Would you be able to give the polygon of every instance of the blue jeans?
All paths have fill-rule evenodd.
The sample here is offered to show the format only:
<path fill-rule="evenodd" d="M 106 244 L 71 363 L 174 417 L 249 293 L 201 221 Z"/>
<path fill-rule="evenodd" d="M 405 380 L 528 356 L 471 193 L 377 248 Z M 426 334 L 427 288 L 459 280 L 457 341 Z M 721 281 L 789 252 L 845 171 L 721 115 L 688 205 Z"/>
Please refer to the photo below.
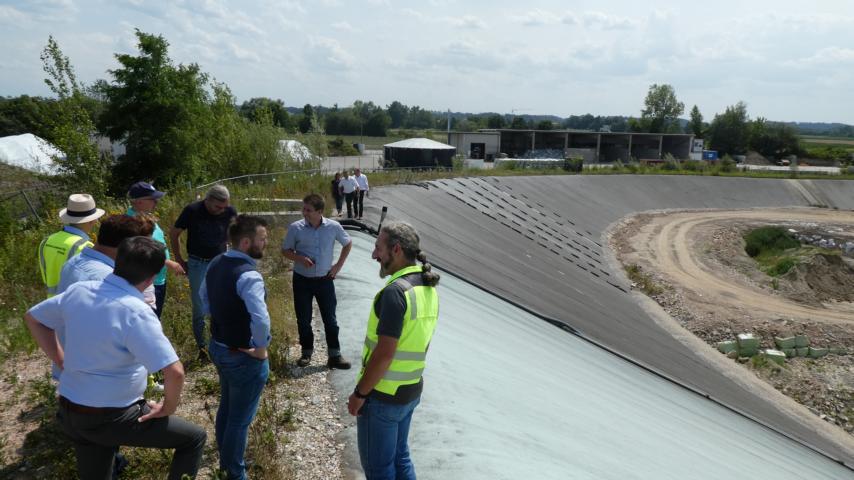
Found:
<path fill-rule="evenodd" d="M 209 350 L 211 359 L 218 371 L 221 388 L 221 397 L 215 423 L 216 442 L 220 458 L 220 468 L 226 472 L 229 480 L 242 480 L 246 478 L 244 455 L 247 443 L 249 427 L 257 411 L 262 391 L 269 376 L 269 360 L 258 360 L 242 352 L 230 350 L 211 340 Z"/>
<path fill-rule="evenodd" d="M 198 347 L 203 349 L 206 344 L 205 335 L 205 317 L 203 313 L 199 291 L 206 274 L 210 261 L 201 260 L 191 257 L 187 260 L 188 268 L 188 277 L 191 291 L 192 311 L 192 327 L 194 336 Z"/>
<path fill-rule="evenodd" d="M 420 397 L 408 403 L 400 405 L 384 402 L 369 398 L 364 404 L 357 419 L 357 434 L 359 455 L 367 480 L 389 479 L 394 480 L 415 480 L 416 476 L 408 448 L 408 435 L 413 411 L 420 401 Z"/>

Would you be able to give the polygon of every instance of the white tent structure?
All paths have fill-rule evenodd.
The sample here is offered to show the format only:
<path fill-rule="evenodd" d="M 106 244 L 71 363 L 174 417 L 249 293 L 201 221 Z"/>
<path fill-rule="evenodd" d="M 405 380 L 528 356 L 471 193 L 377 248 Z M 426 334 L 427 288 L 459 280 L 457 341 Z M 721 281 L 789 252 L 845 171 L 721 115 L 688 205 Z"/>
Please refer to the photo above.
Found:
<path fill-rule="evenodd" d="M 28 133 L 19 135 L 8 136 L 0 138 L 0 162 L 26 169 L 34 172 L 52 174 L 58 173 L 58 166 L 53 162 L 53 157 L 65 157 L 64 153 L 45 140 L 32 134 Z"/>
<path fill-rule="evenodd" d="M 317 159 L 317 157 L 303 144 L 295 140 L 279 140 L 279 147 L 281 152 L 288 155 L 296 162 L 302 164 Z"/>

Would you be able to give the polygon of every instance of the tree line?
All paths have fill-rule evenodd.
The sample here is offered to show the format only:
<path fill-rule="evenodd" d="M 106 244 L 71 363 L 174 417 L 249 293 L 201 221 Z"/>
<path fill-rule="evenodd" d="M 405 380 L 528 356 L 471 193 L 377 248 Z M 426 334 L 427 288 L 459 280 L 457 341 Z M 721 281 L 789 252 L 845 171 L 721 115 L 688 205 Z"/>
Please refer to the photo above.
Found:
<path fill-rule="evenodd" d="M 136 30 L 138 52 L 134 54 L 115 54 L 119 67 L 108 72 L 109 77 L 85 86 L 77 80 L 72 64 L 51 36 L 40 57 L 53 98 L 25 96 L 0 99 L 0 136 L 30 132 L 51 142 L 68 155 L 59 161 L 63 177 L 92 192 L 123 191 L 129 183 L 142 178 L 166 185 L 188 182 L 197 183 L 223 177 L 279 170 L 282 165 L 277 140 L 295 136 L 321 155 L 328 146 L 323 135 L 387 136 L 390 129 L 445 129 L 448 125 L 457 132 L 504 128 L 545 130 L 564 129 L 622 132 L 691 133 L 706 141 L 706 146 L 723 154 L 743 154 L 752 149 L 773 158 L 802 152 L 794 126 L 749 117 L 745 103 L 739 101 L 706 123 L 696 104 L 685 121 L 680 118 L 685 108 L 670 84 L 650 85 L 639 117 L 576 115 L 565 118 L 550 116 L 436 112 L 395 101 L 384 107 L 371 101 L 358 100 L 346 107 L 303 106 L 301 110 L 286 106 L 282 100 L 259 97 L 238 103 L 226 84 L 215 81 L 196 64 L 175 64 L 168 55 L 169 44 L 165 38 Z M 125 144 L 126 153 L 117 158 L 103 157 L 93 140 L 100 135 Z"/>

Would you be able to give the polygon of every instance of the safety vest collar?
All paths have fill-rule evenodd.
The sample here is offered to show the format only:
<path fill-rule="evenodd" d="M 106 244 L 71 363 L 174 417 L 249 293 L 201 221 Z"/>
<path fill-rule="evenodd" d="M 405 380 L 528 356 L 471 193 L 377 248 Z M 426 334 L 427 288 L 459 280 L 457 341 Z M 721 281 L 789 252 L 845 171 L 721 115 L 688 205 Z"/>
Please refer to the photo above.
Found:
<path fill-rule="evenodd" d="M 397 279 L 403 276 L 414 273 L 422 273 L 422 267 L 415 265 L 410 265 L 399 270 L 392 275 L 386 283 L 386 287 Z"/>

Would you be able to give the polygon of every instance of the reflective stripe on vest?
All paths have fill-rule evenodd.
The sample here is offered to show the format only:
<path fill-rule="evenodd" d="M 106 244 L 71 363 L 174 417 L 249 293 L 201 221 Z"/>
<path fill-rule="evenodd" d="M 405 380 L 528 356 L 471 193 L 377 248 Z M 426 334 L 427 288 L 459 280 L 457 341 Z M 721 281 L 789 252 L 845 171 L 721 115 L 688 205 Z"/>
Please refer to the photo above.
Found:
<path fill-rule="evenodd" d="M 403 290 L 406 300 L 402 331 L 392 361 L 383 377 L 373 389 L 394 396 L 400 386 L 416 384 L 420 381 L 425 367 L 426 355 L 436 324 L 438 313 L 438 298 L 434 287 L 413 286 L 404 276 L 422 273 L 421 266 L 411 266 L 394 273 L 385 286 L 395 284 Z M 378 336 L 376 332 L 379 321 L 375 313 L 376 303 L 383 291 L 382 289 L 375 297 L 369 317 L 367 332 L 364 343 L 361 369 L 358 378 L 362 377 L 371 355 L 378 345 Z"/>
<path fill-rule="evenodd" d="M 39 264 L 43 281 L 47 290 L 47 296 L 51 297 L 55 295 L 60 281 L 60 276 L 62 268 L 66 261 L 81 251 L 85 246 L 94 246 L 89 240 L 63 230 L 55 233 L 51 235 L 40 244 L 39 251 Z"/>

